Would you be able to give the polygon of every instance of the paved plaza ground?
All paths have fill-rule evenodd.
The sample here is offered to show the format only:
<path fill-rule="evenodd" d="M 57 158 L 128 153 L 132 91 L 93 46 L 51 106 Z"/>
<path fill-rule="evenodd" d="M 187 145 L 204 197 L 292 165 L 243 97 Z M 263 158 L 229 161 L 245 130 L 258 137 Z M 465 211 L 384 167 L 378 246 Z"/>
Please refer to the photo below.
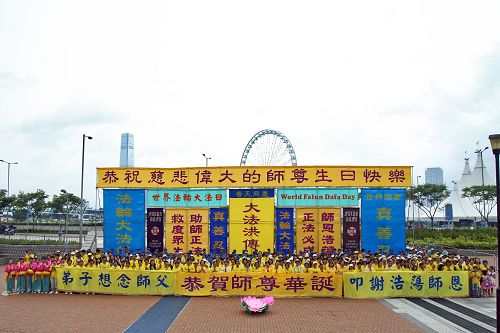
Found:
<path fill-rule="evenodd" d="M 422 306 L 414 305 L 413 300 L 403 299 L 377 300 L 362 300 L 319 298 L 286 298 L 277 299 L 275 304 L 268 313 L 261 315 L 250 315 L 243 312 L 237 297 L 185 297 L 127 296 L 92 295 L 28 295 L 0 296 L 0 332 L 115 332 L 167 332 L 271 332 L 425 332 L 494 332 L 494 299 L 463 299 L 459 301 L 473 309 L 480 310 L 490 320 L 474 320 L 457 312 L 465 322 L 456 324 Z M 418 300 L 436 306 L 440 305 L 429 300 Z"/>

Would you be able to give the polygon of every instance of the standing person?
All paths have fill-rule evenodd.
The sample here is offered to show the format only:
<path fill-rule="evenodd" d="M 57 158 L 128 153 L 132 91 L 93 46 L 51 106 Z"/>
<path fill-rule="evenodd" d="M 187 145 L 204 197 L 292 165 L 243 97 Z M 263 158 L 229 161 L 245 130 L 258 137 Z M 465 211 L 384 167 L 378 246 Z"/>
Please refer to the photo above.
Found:
<path fill-rule="evenodd" d="M 58 293 L 57 288 L 57 279 L 56 266 L 61 264 L 61 261 L 57 262 L 53 261 L 51 262 L 50 273 L 50 294 L 54 293 L 56 294 Z"/>
<path fill-rule="evenodd" d="M 43 264 L 39 259 L 35 257 L 34 262 L 34 281 L 33 292 L 37 293 L 41 293 L 42 291 L 42 274 L 44 269 L 44 265 Z"/>
<path fill-rule="evenodd" d="M 50 289 L 50 274 L 51 264 L 45 257 L 43 258 L 42 259 L 42 293 L 49 293 Z"/>
<path fill-rule="evenodd" d="M 26 274 L 28 267 L 24 260 L 24 258 L 20 258 L 17 264 L 16 290 L 20 295 L 26 291 Z"/>
<path fill-rule="evenodd" d="M 26 284 L 26 292 L 28 293 L 32 293 L 33 291 L 33 281 L 35 268 L 34 266 L 34 262 L 29 262 L 31 263 L 27 263 L 27 268 L 25 280 Z"/>
<path fill-rule="evenodd" d="M 482 274 L 477 265 L 473 265 L 473 271 L 470 273 L 471 283 L 472 297 L 476 298 L 481 296 L 480 295 L 480 283 L 482 276 Z"/>
<path fill-rule="evenodd" d="M 7 265 L 5 266 L 6 280 L 6 290 L 9 295 L 15 292 L 15 277 L 16 275 L 15 266 L 12 262 L 12 260 L 9 260 Z"/>

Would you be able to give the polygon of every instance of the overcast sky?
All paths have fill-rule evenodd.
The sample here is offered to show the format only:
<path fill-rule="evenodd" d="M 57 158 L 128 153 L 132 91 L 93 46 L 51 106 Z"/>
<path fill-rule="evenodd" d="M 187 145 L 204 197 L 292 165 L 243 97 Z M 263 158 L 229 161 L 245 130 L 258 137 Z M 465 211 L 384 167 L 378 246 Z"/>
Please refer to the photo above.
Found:
<path fill-rule="evenodd" d="M 119 165 L 120 133 L 130 132 L 135 135 L 135 166 L 162 167 L 201 166 L 205 163 L 202 152 L 213 158 L 210 165 L 238 165 L 246 143 L 259 130 L 267 128 L 282 131 L 294 145 L 299 165 L 414 165 L 416 175 L 423 175 L 426 167 L 443 167 L 447 184 L 460 178 L 466 149 L 474 164 L 476 141 L 482 147 L 489 146 L 488 135 L 500 131 L 500 2 L 496 1 L 254 1 L 17 1 L 0 0 L 0 159 L 20 162 L 11 168 L 11 193 L 43 189 L 52 195 L 63 189 L 79 194 L 81 165 L 82 133 L 95 137 L 86 146 L 85 196 L 93 205 L 95 194 L 95 168 Z M 7 166 L 0 163 L 0 188 L 7 188 Z M 493 158 L 490 150 L 485 152 L 485 162 L 493 177 Z"/>

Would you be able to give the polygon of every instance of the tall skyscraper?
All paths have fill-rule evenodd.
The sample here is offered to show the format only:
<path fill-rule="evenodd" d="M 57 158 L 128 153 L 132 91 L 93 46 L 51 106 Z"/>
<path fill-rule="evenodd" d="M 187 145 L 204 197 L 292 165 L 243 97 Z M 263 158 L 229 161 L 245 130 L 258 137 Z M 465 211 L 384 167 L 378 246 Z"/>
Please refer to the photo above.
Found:
<path fill-rule="evenodd" d="M 444 183 L 443 171 L 442 168 L 436 167 L 434 168 L 427 168 L 425 171 L 425 183 L 428 184 L 432 184 L 443 185 Z"/>
<path fill-rule="evenodd" d="M 133 167 L 134 165 L 134 138 L 133 134 L 129 133 L 123 133 L 121 136 L 121 140 L 120 161 L 120 167 Z"/>

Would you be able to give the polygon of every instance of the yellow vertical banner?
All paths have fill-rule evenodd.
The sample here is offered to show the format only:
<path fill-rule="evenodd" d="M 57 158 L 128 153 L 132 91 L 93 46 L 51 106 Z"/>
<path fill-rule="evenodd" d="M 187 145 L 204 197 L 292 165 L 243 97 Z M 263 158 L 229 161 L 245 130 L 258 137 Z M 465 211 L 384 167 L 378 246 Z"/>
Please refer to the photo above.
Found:
<path fill-rule="evenodd" d="M 245 250 L 252 252 L 253 250 L 264 251 L 268 249 L 273 250 L 274 246 L 274 193 L 269 190 L 253 190 L 246 195 L 238 196 L 241 192 L 230 190 L 229 218 L 229 251 L 236 250 L 238 254 Z"/>
<path fill-rule="evenodd" d="M 319 251 L 331 254 L 337 249 L 341 249 L 341 241 L 342 237 L 341 228 L 341 223 L 340 219 L 341 215 L 340 208 L 322 208 L 318 209 L 319 229 Z"/>
<path fill-rule="evenodd" d="M 299 251 L 318 252 L 319 245 L 318 232 L 318 208 L 296 208 L 296 250 Z"/>
<path fill-rule="evenodd" d="M 165 211 L 166 220 L 165 227 L 166 238 L 165 247 L 168 252 L 176 252 L 181 251 L 186 252 L 187 248 L 188 237 L 187 222 L 186 222 L 188 217 L 186 209 L 168 209 L 168 207 Z"/>
<path fill-rule="evenodd" d="M 188 250 L 197 251 L 201 251 L 204 249 L 209 252 L 208 242 L 209 236 L 209 226 L 208 222 L 209 216 L 209 209 L 188 209 L 187 212 L 187 219 L 188 237 L 187 246 Z"/>

